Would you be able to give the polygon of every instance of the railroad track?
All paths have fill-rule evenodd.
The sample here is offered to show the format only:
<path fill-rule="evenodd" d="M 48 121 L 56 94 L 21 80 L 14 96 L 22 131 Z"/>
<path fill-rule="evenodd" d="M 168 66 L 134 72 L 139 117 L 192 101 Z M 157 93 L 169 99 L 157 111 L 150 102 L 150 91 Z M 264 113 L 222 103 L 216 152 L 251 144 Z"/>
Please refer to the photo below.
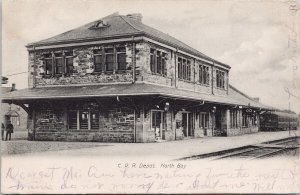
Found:
<path fill-rule="evenodd" d="M 298 137 L 295 137 L 291 138 L 273 141 L 255 145 L 251 145 L 243 147 L 226 150 L 222 151 L 205 154 L 200 155 L 196 155 L 179 159 L 180 160 L 195 160 L 207 158 L 211 160 L 230 159 L 230 158 L 243 159 L 250 160 L 261 159 L 274 156 L 282 153 L 287 152 L 298 149 L 300 146 L 300 138 Z"/>

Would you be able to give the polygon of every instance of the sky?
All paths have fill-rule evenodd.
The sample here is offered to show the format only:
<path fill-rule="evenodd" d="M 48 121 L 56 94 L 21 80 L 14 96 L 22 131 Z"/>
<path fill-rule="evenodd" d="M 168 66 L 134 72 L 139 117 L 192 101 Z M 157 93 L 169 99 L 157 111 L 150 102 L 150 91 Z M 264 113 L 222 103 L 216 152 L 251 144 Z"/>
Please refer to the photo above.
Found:
<path fill-rule="evenodd" d="M 9 82 L 6 86 L 16 83 L 18 89 L 28 87 L 27 74 L 28 64 L 28 54 L 25 47 L 26 44 L 48 38 L 101 18 L 116 12 L 123 15 L 131 13 L 142 13 L 144 23 L 180 40 L 207 55 L 231 66 L 230 75 L 230 84 L 252 97 L 259 97 L 262 103 L 282 109 L 288 109 L 289 101 L 292 110 L 300 114 L 300 4 L 300 0 L 267 0 L 212 0 L 208 1 L 202 0 L 171 0 L 131 0 L 121 1 L 113 0 L 109 1 L 95 0 L 3 0 L 2 5 L 2 75 L 6 76 L 18 73 L 22 74 L 8 76 Z"/>

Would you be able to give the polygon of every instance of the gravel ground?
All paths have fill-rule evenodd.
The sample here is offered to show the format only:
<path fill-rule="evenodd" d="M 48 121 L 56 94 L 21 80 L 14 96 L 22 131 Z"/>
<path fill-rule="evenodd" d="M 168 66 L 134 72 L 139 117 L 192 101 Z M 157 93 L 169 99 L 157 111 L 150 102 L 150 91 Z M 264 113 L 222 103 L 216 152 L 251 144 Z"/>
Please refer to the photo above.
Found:
<path fill-rule="evenodd" d="M 90 148 L 102 146 L 110 146 L 106 144 L 87 142 L 39 142 L 35 141 L 19 140 L 12 140 L 10 141 L 2 141 L 1 144 L 1 153 L 2 155 L 21 154 L 27 153 L 44 152 L 52 151 L 73 150 L 86 148 Z"/>

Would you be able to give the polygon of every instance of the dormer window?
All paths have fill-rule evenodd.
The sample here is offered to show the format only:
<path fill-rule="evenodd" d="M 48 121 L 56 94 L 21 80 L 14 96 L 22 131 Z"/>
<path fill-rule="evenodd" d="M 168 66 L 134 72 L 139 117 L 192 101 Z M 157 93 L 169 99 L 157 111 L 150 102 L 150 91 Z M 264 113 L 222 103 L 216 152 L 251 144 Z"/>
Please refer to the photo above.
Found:
<path fill-rule="evenodd" d="M 95 22 L 93 26 L 90 27 L 90 29 L 95 29 L 107 27 L 109 26 L 105 21 L 101 20 L 100 20 L 96 22 Z"/>

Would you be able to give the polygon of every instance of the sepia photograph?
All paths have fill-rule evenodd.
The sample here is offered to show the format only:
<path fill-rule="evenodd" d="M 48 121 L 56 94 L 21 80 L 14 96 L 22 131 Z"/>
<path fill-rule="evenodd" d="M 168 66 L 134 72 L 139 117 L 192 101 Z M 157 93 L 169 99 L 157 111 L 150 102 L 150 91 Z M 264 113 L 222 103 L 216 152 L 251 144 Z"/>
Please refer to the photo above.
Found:
<path fill-rule="evenodd" d="M 1 80 L 1 194 L 112 194 L 116 193 L 127 194 L 133 193 L 148 194 L 178 194 L 271 193 L 300 193 L 300 0 L 290 0 L 148 0 L 2 0 Z"/>

